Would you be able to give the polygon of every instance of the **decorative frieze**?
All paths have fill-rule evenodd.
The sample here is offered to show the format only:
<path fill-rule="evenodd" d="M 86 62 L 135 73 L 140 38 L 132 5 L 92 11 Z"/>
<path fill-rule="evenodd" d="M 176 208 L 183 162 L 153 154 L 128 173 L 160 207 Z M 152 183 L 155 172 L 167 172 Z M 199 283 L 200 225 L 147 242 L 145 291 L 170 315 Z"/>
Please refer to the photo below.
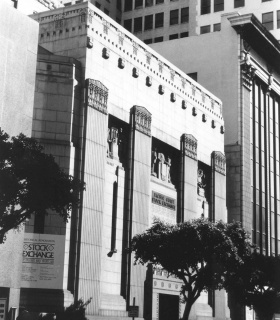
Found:
<path fill-rule="evenodd" d="M 152 117 L 151 119 L 151 114 L 146 108 L 139 106 L 134 106 L 132 109 L 132 118 L 133 128 L 138 131 L 149 136 L 151 136 L 151 123 Z"/>
<path fill-rule="evenodd" d="M 183 134 L 181 138 L 181 150 L 183 154 L 184 155 L 195 160 L 197 160 L 197 140 L 193 135 L 189 134 Z"/>
<path fill-rule="evenodd" d="M 103 18 L 102 24 L 103 22 L 103 32 L 108 35 L 108 31 L 110 27 L 110 23 L 104 19 Z"/>
<path fill-rule="evenodd" d="M 92 23 L 92 20 L 94 15 L 94 11 L 88 8 L 83 8 L 79 10 L 80 19 L 81 23 Z"/>
<path fill-rule="evenodd" d="M 86 92 L 87 106 L 95 109 L 105 114 L 107 114 L 108 91 L 108 90 L 100 81 L 91 79 L 87 79 L 86 82 Z"/>
<path fill-rule="evenodd" d="M 225 155 L 221 152 L 217 151 L 213 151 L 215 152 L 212 152 L 213 167 L 214 171 L 218 172 L 223 175 L 226 175 L 226 160 Z"/>
<path fill-rule="evenodd" d="M 58 28 L 63 28 L 64 25 L 65 13 L 60 14 L 54 15 L 55 28 L 57 29 Z"/>

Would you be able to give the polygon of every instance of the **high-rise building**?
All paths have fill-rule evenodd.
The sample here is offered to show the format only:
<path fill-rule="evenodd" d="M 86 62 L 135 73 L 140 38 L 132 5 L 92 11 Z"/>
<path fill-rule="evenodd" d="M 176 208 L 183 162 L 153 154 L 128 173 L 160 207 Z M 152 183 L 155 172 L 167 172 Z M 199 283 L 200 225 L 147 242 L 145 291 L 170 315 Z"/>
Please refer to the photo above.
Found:
<path fill-rule="evenodd" d="M 114 10 L 111 10 L 111 17 L 119 22 L 121 16 L 121 23 L 127 30 L 131 32 L 147 44 L 170 40 L 207 33 L 219 31 L 221 27 L 221 14 L 232 12 L 238 12 L 241 14 L 253 13 L 279 41 L 280 39 L 280 4 L 279 0 L 122 0 L 114 1 L 110 4 L 109 0 L 91 0 L 92 3 L 103 10 L 109 10 L 109 6 L 118 6 L 118 15 L 114 14 Z M 75 1 L 62 0 L 65 4 L 78 3 L 85 0 Z"/>
<path fill-rule="evenodd" d="M 252 239 L 257 245 L 261 253 L 268 255 L 280 255 L 280 180 L 279 176 L 280 168 L 279 164 L 280 156 L 279 147 L 280 125 L 279 111 L 280 107 L 280 44 L 253 14 L 240 15 L 236 13 L 222 15 L 221 31 L 183 39 L 174 40 L 175 51 L 168 42 L 151 45 L 154 49 L 187 73 L 195 74 L 197 81 L 222 99 L 223 103 L 223 113 L 226 128 L 225 135 L 225 147 L 227 162 L 227 205 L 229 220 L 241 221 L 246 228 L 252 235 Z M 241 319 L 239 314 L 232 319 Z"/>

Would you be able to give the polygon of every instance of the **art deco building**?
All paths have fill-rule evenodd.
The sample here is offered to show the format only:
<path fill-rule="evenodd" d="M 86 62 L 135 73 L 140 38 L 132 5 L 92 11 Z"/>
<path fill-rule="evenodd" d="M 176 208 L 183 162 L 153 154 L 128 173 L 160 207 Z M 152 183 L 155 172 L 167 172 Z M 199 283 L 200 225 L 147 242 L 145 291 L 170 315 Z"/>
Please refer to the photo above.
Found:
<path fill-rule="evenodd" d="M 153 44 L 153 48 L 186 72 L 195 74 L 198 82 L 221 98 L 223 102 L 223 113 L 226 127 L 225 138 L 225 147 L 227 162 L 227 205 L 229 220 L 240 220 L 252 235 L 252 239 L 260 249 L 261 254 L 276 255 L 280 253 L 280 205 L 279 166 L 279 142 L 280 126 L 279 115 L 280 93 L 280 44 L 253 14 L 240 15 L 235 13 L 222 16 L 221 31 L 181 40 L 174 41 L 175 51 L 167 43 Z"/>
<path fill-rule="evenodd" d="M 31 311 L 57 311 L 78 298 L 93 298 L 87 309 L 88 319 L 127 319 L 133 315 L 141 319 L 173 320 L 182 315 L 184 305 L 179 301 L 180 280 L 170 277 L 162 270 L 133 265 L 133 257 L 126 250 L 132 237 L 148 228 L 156 217 L 172 223 L 202 216 L 226 220 L 226 188 L 224 146 L 224 126 L 221 101 L 123 28 L 90 3 L 82 3 L 32 16 L 39 22 L 39 42 L 33 122 L 33 136 L 45 146 L 45 150 L 55 155 L 56 159 L 64 170 L 86 182 L 86 189 L 81 196 L 81 207 L 71 212 L 71 221 L 65 225 L 53 212 L 44 218 L 31 219 L 26 226 L 24 239 L 20 304 Z M 209 296 L 203 294 L 191 311 L 194 319 L 214 318 L 221 320 L 230 318 L 225 292 L 217 292 Z"/>

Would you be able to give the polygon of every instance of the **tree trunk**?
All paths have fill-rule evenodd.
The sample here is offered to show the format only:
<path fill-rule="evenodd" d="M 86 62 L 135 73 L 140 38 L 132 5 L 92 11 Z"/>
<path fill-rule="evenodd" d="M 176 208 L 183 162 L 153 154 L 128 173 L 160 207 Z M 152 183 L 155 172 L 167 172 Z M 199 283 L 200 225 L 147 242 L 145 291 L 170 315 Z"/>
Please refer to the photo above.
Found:
<path fill-rule="evenodd" d="M 189 318 L 190 313 L 193 303 L 194 302 L 188 301 L 190 302 L 186 302 L 186 304 L 182 320 L 188 320 Z"/>

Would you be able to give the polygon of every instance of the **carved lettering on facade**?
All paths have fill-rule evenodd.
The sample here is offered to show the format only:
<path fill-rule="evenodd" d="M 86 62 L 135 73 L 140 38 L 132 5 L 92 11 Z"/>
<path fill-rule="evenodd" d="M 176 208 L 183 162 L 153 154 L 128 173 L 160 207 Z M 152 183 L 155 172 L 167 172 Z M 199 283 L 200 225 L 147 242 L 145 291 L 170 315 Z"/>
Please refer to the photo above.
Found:
<path fill-rule="evenodd" d="M 183 134 L 181 138 L 181 150 L 184 155 L 189 157 L 195 160 L 197 160 L 197 140 L 193 135 L 189 134 Z"/>
<path fill-rule="evenodd" d="M 107 115 L 108 90 L 100 81 L 91 79 L 87 79 L 86 81 L 87 85 L 87 95 L 86 93 L 87 100 L 87 106 L 95 109 Z"/>
<path fill-rule="evenodd" d="M 226 173 L 226 160 L 225 156 L 222 152 L 218 152 L 214 151 L 212 154 L 213 164 L 213 169 L 223 175 L 227 174 Z"/>
<path fill-rule="evenodd" d="M 133 127 L 138 131 L 149 136 L 151 136 L 151 114 L 146 108 L 139 106 L 135 106 L 132 108 L 133 120 Z"/>

